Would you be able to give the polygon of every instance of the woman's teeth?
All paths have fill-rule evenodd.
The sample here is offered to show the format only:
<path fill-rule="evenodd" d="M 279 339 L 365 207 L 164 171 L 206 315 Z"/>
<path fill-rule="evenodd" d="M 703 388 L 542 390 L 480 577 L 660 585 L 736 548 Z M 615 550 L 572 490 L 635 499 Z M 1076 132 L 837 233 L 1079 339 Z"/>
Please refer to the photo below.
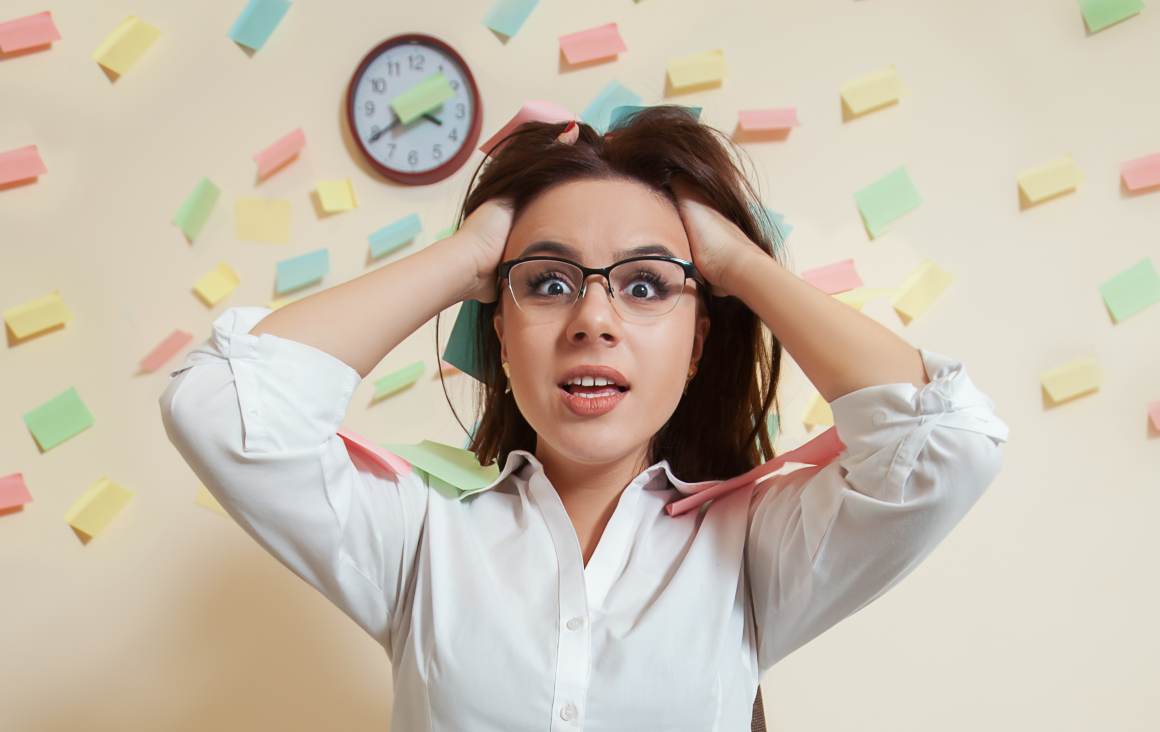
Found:
<path fill-rule="evenodd" d="M 619 388 L 612 386 L 581 386 L 570 384 L 564 387 L 569 393 L 586 398 L 595 398 L 613 395 L 621 392 Z"/>

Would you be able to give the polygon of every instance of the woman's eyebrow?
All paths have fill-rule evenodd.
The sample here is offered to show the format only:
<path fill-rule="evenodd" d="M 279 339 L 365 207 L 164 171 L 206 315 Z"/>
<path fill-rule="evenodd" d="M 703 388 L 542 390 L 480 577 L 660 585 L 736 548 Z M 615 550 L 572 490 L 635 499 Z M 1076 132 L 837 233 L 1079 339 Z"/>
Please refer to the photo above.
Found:
<path fill-rule="evenodd" d="M 542 253 L 553 253 L 579 261 L 581 257 L 581 252 L 572 246 L 551 240 L 541 240 L 530 245 L 521 253 L 521 257 Z M 614 252 L 614 258 L 618 260 L 634 256 L 653 254 L 668 256 L 676 256 L 669 248 L 661 244 L 654 243 L 621 250 Z"/>

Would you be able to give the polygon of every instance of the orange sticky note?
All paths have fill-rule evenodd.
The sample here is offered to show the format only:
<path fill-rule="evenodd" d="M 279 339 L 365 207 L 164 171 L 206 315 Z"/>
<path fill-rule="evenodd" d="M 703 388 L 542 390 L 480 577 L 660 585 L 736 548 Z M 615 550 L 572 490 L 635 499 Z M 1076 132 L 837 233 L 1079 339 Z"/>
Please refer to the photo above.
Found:
<path fill-rule="evenodd" d="M 1150 155 L 1130 160 L 1121 165 L 1121 175 L 1127 187 L 1131 190 L 1136 190 L 1160 185 L 1160 152 Z"/>
<path fill-rule="evenodd" d="M 22 474 L 18 472 L 5 476 L 0 476 L 0 511 L 8 510 L 25 504 L 32 500 Z"/>
<path fill-rule="evenodd" d="M 297 128 L 254 155 L 253 159 L 258 163 L 258 178 L 264 178 L 295 159 L 305 144 L 305 137 L 302 128 Z"/>
<path fill-rule="evenodd" d="M 739 111 L 739 126 L 745 131 L 761 131 L 787 129 L 799 125 L 795 108 L 791 107 L 779 108 L 750 109 Z"/>
<path fill-rule="evenodd" d="M 177 352 L 192 340 L 192 334 L 178 329 L 176 329 L 153 349 L 140 363 L 140 368 L 145 372 L 154 372 Z"/>
<path fill-rule="evenodd" d="M 559 37 L 559 46 L 569 64 L 577 64 L 593 60 L 616 56 L 627 48 L 621 37 L 616 23 L 612 22 Z"/>
<path fill-rule="evenodd" d="M 36 177 L 48 171 L 41 158 L 36 145 L 29 145 L 0 153 L 0 185 Z"/>
<path fill-rule="evenodd" d="M 855 270 L 853 259 L 847 259 L 829 265 L 804 271 L 802 275 L 803 279 L 829 295 L 847 291 L 863 286 L 863 282 Z"/>
<path fill-rule="evenodd" d="M 49 44 L 61 38 L 60 34 L 53 21 L 50 11 L 45 11 L 0 23 L 0 51 L 7 53 L 23 50 Z"/>

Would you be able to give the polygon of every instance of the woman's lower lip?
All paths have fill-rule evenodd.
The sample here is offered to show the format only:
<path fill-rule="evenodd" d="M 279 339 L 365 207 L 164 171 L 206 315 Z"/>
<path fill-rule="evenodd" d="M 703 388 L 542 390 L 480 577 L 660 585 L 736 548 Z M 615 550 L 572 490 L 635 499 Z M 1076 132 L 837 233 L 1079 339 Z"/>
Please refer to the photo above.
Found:
<path fill-rule="evenodd" d="M 606 396 L 591 398 L 574 395 L 560 386 L 558 389 L 566 406 L 574 413 L 580 416 L 597 416 L 607 413 L 617 406 L 627 394 L 627 390 Z"/>

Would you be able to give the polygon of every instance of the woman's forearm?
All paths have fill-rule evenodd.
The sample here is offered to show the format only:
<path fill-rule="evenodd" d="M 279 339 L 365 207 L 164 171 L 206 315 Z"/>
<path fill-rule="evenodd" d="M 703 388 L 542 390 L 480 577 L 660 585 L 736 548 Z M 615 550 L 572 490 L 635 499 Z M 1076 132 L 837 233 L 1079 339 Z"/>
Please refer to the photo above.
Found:
<path fill-rule="evenodd" d="M 327 352 L 347 363 L 364 377 L 395 347 L 438 313 L 464 299 L 476 278 L 474 260 L 452 235 L 385 266 L 285 305 L 269 314 L 249 331 L 256 335 L 268 333 L 300 342 Z"/>
<path fill-rule="evenodd" d="M 919 350 L 870 317 L 828 295 L 786 269 L 765 253 L 755 250 L 745 258 L 744 265 L 733 267 L 729 287 L 768 327 L 827 402 L 864 387 L 888 383 L 911 382 L 918 388 L 929 382 Z"/>

